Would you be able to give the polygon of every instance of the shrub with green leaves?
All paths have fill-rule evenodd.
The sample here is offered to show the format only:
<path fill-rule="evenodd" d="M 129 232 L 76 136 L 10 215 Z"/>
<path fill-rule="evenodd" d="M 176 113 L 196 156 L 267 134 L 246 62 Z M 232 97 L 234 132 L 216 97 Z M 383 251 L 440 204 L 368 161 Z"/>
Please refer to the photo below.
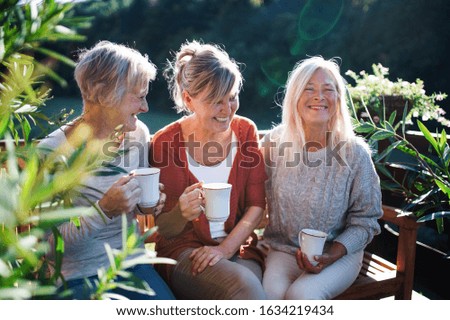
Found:
<path fill-rule="evenodd" d="M 57 291 L 57 284 L 64 280 L 60 272 L 64 253 L 64 241 L 56 226 L 67 221 L 78 225 L 80 216 L 99 214 L 94 208 L 73 207 L 72 199 L 80 195 L 78 191 L 87 177 L 96 172 L 100 174 L 117 174 L 113 166 L 103 166 L 105 158 L 100 157 L 94 143 L 102 143 L 88 140 L 88 136 L 80 136 L 81 143 L 68 154 L 63 146 L 53 151 L 38 150 L 36 143 L 30 137 L 30 131 L 37 121 L 52 121 L 39 111 L 49 95 L 49 90 L 42 86 L 42 77 L 49 76 L 59 79 L 53 71 L 36 60 L 33 55 L 37 52 L 72 65 L 73 61 L 43 46 L 43 43 L 66 40 L 74 41 L 83 39 L 72 27 L 83 25 L 87 19 L 67 16 L 73 4 L 68 3 L 62 4 L 52 0 L 35 1 L 19 6 L 17 0 L 7 0 L 0 3 L 0 186 L 0 263 L 0 299 L 19 299 L 60 298 L 70 296 L 70 291 Z M 151 295 L 154 294 L 149 286 L 132 277 L 125 269 L 141 263 L 175 263 L 170 259 L 158 258 L 144 249 L 143 242 L 155 229 L 149 230 L 143 235 L 138 235 L 136 223 L 129 227 L 123 215 L 122 234 L 123 250 L 114 250 L 105 245 L 110 261 L 110 267 L 98 271 L 99 278 L 97 288 L 89 299 L 121 298 L 116 295 L 111 295 L 109 291 L 118 287 Z M 45 259 L 45 254 L 54 249 L 56 258 L 50 262 Z M 53 233 L 55 247 L 51 249 L 46 236 Z M 123 277 L 127 280 L 117 284 L 117 276 Z M 58 115 L 60 122 L 67 119 Z M 54 271 L 50 277 L 49 266 Z M 137 256 L 130 260 L 129 255 Z"/>
<path fill-rule="evenodd" d="M 408 111 L 405 107 L 402 119 L 395 124 L 396 114 L 395 110 L 387 119 L 382 115 L 380 123 L 376 123 L 369 117 L 367 121 L 354 117 L 354 128 L 356 132 L 365 136 L 369 143 L 375 150 L 379 142 L 384 140 L 388 141 L 386 149 L 373 153 L 372 157 L 377 170 L 382 177 L 386 177 L 386 180 L 381 180 L 382 189 L 397 193 L 404 197 L 405 201 L 404 211 L 413 212 L 418 218 L 419 222 L 435 220 L 439 233 L 444 230 L 444 218 L 450 218 L 450 149 L 446 132 L 443 128 L 440 134 L 433 135 L 421 121 L 417 120 L 418 127 L 429 144 L 430 153 L 423 154 L 407 139 L 405 125 Z M 391 171 L 392 168 L 403 170 L 405 174 L 402 181 L 398 181 Z M 407 161 L 391 160 L 390 157 L 394 150 L 400 152 Z M 353 114 L 357 114 L 354 107 Z M 381 114 L 385 115 L 385 109 Z"/>

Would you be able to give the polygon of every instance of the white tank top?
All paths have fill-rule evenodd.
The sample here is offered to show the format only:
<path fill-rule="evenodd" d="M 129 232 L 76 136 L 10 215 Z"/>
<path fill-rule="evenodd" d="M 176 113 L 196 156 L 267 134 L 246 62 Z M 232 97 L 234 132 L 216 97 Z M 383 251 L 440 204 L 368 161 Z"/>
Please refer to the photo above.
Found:
<path fill-rule="evenodd" d="M 199 181 L 203 181 L 206 183 L 218 183 L 216 182 L 226 183 L 228 182 L 229 176 L 237 151 L 238 144 L 237 137 L 233 131 L 232 136 L 231 148 L 227 156 L 224 160 L 217 164 L 212 166 L 205 166 L 200 164 L 193 159 L 186 148 L 186 152 L 188 164 L 188 167 L 191 172 Z M 211 235 L 212 239 L 227 236 L 227 234 L 224 229 L 224 222 L 209 222 Z"/>

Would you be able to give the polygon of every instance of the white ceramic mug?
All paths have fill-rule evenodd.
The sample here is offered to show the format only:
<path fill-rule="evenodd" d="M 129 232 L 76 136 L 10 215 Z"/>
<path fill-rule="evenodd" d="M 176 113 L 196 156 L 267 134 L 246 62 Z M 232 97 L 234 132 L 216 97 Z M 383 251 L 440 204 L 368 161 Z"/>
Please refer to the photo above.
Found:
<path fill-rule="evenodd" d="M 147 168 L 139 168 L 131 171 L 131 174 L 137 179 L 142 190 L 141 198 L 139 204 L 141 206 L 146 208 L 151 207 L 155 207 L 159 200 L 160 195 L 159 190 L 159 184 L 160 168 Z"/>
<path fill-rule="evenodd" d="M 209 221 L 223 222 L 227 220 L 229 216 L 230 212 L 230 197 L 232 185 L 227 183 L 207 183 L 202 186 L 204 191 L 205 201 L 205 214 Z"/>
<path fill-rule="evenodd" d="M 300 248 L 301 246 L 301 251 L 307 255 L 308 259 L 314 267 L 318 262 L 314 260 L 314 256 L 323 254 L 324 245 L 328 236 L 327 233 L 318 230 L 312 229 L 302 229 L 299 233 L 298 237 Z"/>

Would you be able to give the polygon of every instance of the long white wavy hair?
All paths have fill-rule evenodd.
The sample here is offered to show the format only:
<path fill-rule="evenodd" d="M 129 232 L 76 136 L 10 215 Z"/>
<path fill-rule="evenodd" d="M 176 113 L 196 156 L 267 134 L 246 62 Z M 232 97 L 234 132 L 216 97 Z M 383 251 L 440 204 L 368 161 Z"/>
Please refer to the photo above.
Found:
<path fill-rule="evenodd" d="M 305 141 L 305 134 L 304 125 L 301 116 L 301 111 L 297 107 L 300 97 L 310 79 L 316 70 L 321 69 L 327 71 L 331 76 L 336 87 L 338 95 L 336 109 L 335 113 L 331 115 L 328 125 L 327 131 L 331 133 L 331 146 L 335 146 L 341 141 L 351 142 L 355 137 L 345 96 L 346 89 L 344 80 L 340 74 L 339 66 L 334 59 L 326 60 L 321 57 L 315 56 L 298 62 L 290 73 L 285 88 L 285 93 L 282 105 L 282 122 L 277 130 L 280 134 L 277 140 L 283 145 L 292 145 L 292 147 L 284 149 L 284 156 L 288 159 L 293 159 L 293 155 L 297 153 L 302 157 L 303 148 L 308 141 Z"/>

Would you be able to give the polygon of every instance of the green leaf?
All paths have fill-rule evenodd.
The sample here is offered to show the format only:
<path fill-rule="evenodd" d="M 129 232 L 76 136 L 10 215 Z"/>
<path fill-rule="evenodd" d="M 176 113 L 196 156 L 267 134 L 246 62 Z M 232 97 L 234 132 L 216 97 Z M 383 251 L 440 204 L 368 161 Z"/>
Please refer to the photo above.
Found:
<path fill-rule="evenodd" d="M 28 218 L 27 223 L 38 224 L 43 226 L 60 224 L 58 223 L 69 221 L 71 217 L 87 216 L 91 216 L 95 214 L 95 210 L 91 207 L 78 207 L 74 208 L 62 208 L 56 209 L 38 214 L 33 215 Z"/>
<path fill-rule="evenodd" d="M 7 129 L 9 124 L 10 118 L 9 116 L 4 116 L 0 121 L 0 137 L 1 139 L 4 135 Z"/>
<path fill-rule="evenodd" d="M 379 164 L 375 163 L 376 168 L 378 172 L 390 179 L 391 181 L 395 181 L 395 179 L 392 175 L 390 171 L 386 168 L 385 164 Z"/>
<path fill-rule="evenodd" d="M 430 132 L 424 124 L 418 120 L 417 123 L 420 130 L 429 143 L 430 143 L 438 154 L 438 155 L 442 156 L 441 155 L 440 149 L 436 140 L 431 134 Z"/>
<path fill-rule="evenodd" d="M 423 222 L 430 221 L 443 218 L 450 218 L 450 211 L 438 211 L 440 212 L 435 212 L 424 216 L 418 219 L 417 222 Z"/>
<path fill-rule="evenodd" d="M 403 145 L 406 143 L 402 140 L 398 140 L 388 146 L 382 153 L 378 155 L 377 160 L 377 161 L 381 161 L 383 159 L 387 156 L 391 154 L 392 150 L 396 149 L 399 145 Z"/>
<path fill-rule="evenodd" d="M 117 269 L 117 267 L 115 263 L 114 255 L 110 246 L 108 243 L 106 243 L 104 244 L 106 253 L 110 264 L 110 268 L 115 272 Z"/>
<path fill-rule="evenodd" d="M 435 179 L 435 182 L 437 185 L 442 191 L 443 192 L 448 196 L 448 197 L 450 201 L 450 187 L 442 182 L 442 181 Z"/>
<path fill-rule="evenodd" d="M 29 135 L 31 131 L 31 126 L 27 119 L 24 117 L 23 116 L 21 126 L 22 124 L 23 138 L 24 140 L 28 141 Z"/>
<path fill-rule="evenodd" d="M 365 122 L 360 125 L 355 126 L 354 128 L 355 132 L 360 133 L 369 133 L 373 132 L 376 128 L 377 127 L 372 124 L 367 122 Z"/>
<path fill-rule="evenodd" d="M 52 279 L 56 280 L 61 276 L 61 272 L 63 260 L 64 250 L 64 240 L 61 233 L 59 231 L 55 226 L 52 226 L 52 231 L 54 239 L 54 250 L 55 254 L 54 263 L 54 271 L 52 275 Z"/>
<path fill-rule="evenodd" d="M 380 185 L 382 190 L 393 191 L 391 192 L 400 193 L 400 195 L 403 191 L 403 189 L 399 183 L 388 181 L 382 181 L 384 180 L 380 181 Z"/>
<path fill-rule="evenodd" d="M 406 121 L 408 113 L 408 106 L 406 101 L 406 103 L 403 112 L 401 123 L 402 123 L 402 136 L 405 137 L 406 131 Z"/>
<path fill-rule="evenodd" d="M 443 129 L 441 133 L 439 144 L 440 150 L 445 151 L 446 146 L 448 146 L 447 138 L 446 133 L 447 132 Z"/>
<path fill-rule="evenodd" d="M 397 112 L 395 109 L 391 114 L 388 121 L 391 126 L 395 125 L 394 124 L 397 113 Z"/>
<path fill-rule="evenodd" d="M 153 289 L 152 289 L 147 285 L 145 289 L 141 289 L 136 286 L 136 284 L 131 285 L 127 285 L 123 283 L 119 283 L 119 282 L 115 284 L 117 287 L 122 289 L 123 290 L 140 293 L 141 294 L 145 294 L 151 296 L 155 295 L 156 294 Z M 143 285 L 146 282 L 142 282 Z"/>
<path fill-rule="evenodd" d="M 391 132 L 395 134 L 395 130 L 391 124 L 392 123 L 386 122 L 384 122 L 386 129 Z"/>
<path fill-rule="evenodd" d="M 52 50 L 40 47 L 39 47 L 35 49 L 35 50 L 55 59 L 71 67 L 75 67 L 76 63 L 71 59 L 67 57 L 66 56 Z"/>
<path fill-rule="evenodd" d="M 443 155 L 443 159 L 444 167 L 449 168 L 450 164 L 450 146 L 446 144 Z"/>
<path fill-rule="evenodd" d="M 382 131 L 378 131 L 373 134 L 370 138 L 378 141 L 393 137 L 396 134 L 393 132 L 384 130 Z"/>
<path fill-rule="evenodd" d="M 30 210 L 32 205 L 29 201 L 34 187 L 36 182 L 36 178 L 38 174 L 39 166 L 39 161 L 38 156 L 34 153 L 27 162 L 24 170 L 22 175 L 23 179 L 22 188 L 20 194 L 20 198 L 21 206 L 22 210 L 26 210 L 26 211 Z"/>
<path fill-rule="evenodd" d="M 437 169 L 442 170 L 442 169 L 435 161 L 421 153 L 418 156 L 417 154 L 414 150 L 410 148 L 405 145 L 399 145 L 397 149 L 411 156 L 416 160 L 417 156 L 421 157 L 419 158 L 423 160 L 435 170 Z"/>
<path fill-rule="evenodd" d="M 114 175 L 123 174 L 128 175 L 128 171 L 127 171 L 124 169 L 115 165 L 109 163 L 105 163 L 100 169 L 101 170 L 96 170 L 93 174 L 93 175 L 98 176 L 110 176 Z M 104 167 L 107 170 L 103 170 Z"/>
<path fill-rule="evenodd" d="M 410 171 L 418 173 L 422 173 L 422 169 L 421 166 L 415 166 L 411 164 L 401 163 L 389 163 L 389 166 L 395 168 L 404 169 L 402 170 Z"/>
<path fill-rule="evenodd" d="M 44 73 L 48 76 L 53 80 L 59 84 L 60 86 L 65 87 L 67 86 L 67 81 L 46 65 L 36 61 L 35 64 L 38 70 Z"/>

